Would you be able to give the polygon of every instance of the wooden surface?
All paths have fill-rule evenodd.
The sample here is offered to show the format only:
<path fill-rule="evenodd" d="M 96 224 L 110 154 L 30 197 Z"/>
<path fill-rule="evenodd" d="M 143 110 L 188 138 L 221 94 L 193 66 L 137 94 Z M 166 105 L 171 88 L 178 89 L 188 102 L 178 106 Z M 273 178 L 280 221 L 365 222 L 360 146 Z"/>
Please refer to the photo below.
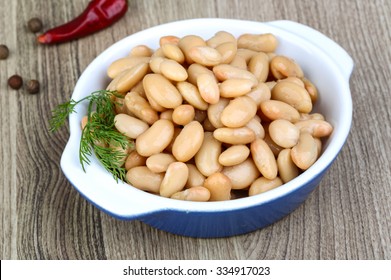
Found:
<path fill-rule="evenodd" d="M 0 0 L 0 44 L 7 44 L 10 50 L 9 59 L 0 61 L 1 146 L 0 153 L 0 207 L 1 211 L 0 230 L 1 237 L 0 252 L 1 259 L 391 259 L 391 127 L 391 69 L 391 1 L 341 0 L 324 1 L 226 0 L 159 1 L 155 0 L 129 0 L 129 11 L 117 24 L 90 37 L 56 46 L 40 46 L 35 43 L 34 35 L 26 30 L 27 19 L 37 16 L 41 18 L 46 29 L 67 21 L 82 12 L 88 0 L 20 0 L 10 1 Z M 67 127 L 56 134 L 47 132 L 47 122 L 55 106 L 69 99 L 78 77 L 95 56 L 116 41 L 139 30 L 170 21 L 200 17 L 221 17 L 265 21 L 289 19 L 311 26 L 333 39 L 349 52 L 356 64 L 350 81 L 354 108 L 352 129 L 346 145 L 322 182 L 301 207 L 285 218 L 267 228 L 237 237 L 218 239 L 196 239 L 177 236 L 157 230 L 138 221 L 125 222 L 117 220 L 95 208 L 77 193 L 62 174 L 58 163 L 69 134 Z M 24 89 L 17 91 L 7 88 L 7 78 L 17 72 L 26 79 L 40 80 L 42 88 L 38 95 L 29 95 Z"/>

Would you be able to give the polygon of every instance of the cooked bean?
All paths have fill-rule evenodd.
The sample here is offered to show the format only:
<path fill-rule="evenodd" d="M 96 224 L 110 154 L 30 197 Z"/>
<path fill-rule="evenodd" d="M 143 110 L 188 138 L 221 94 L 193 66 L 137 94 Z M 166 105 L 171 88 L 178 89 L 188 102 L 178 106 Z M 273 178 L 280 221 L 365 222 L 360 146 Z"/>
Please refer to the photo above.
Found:
<path fill-rule="evenodd" d="M 195 115 L 195 111 L 193 106 L 187 104 L 183 104 L 175 108 L 173 112 L 172 117 L 173 122 L 179 125 L 185 125 L 189 123 L 194 120 Z"/>
<path fill-rule="evenodd" d="M 213 74 L 212 70 L 211 70 L 206 67 L 196 63 L 194 63 L 190 65 L 187 70 L 188 72 L 188 77 L 187 81 L 192 84 L 195 85 L 197 85 L 197 81 L 198 77 L 202 74 L 208 74 L 213 75 Z"/>
<path fill-rule="evenodd" d="M 237 54 L 236 54 L 232 60 L 228 65 L 235 67 L 240 69 L 247 70 L 247 64 L 245 58 Z"/>
<path fill-rule="evenodd" d="M 163 75 L 170 80 L 178 82 L 183 81 L 184 81 L 188 78 L 188 74 L 185 68 L 180 64 L 177 61 L 169 59 L 166 59 L 161 62 L 160 67 L 160 71 L 162 75 Z"/>
<path fill-rule="evenodd" d="M 153 109 L 147 101 L 136 92 L 129 92 L 125 97 L 124 101 L 126 106 L 129 111 L 142 120 L 149 124 L 153 124 L 158 118 L 157 112 Z"/>
<path fill-rule="evenodd" d="M 160 173 L 155 173 L 150 170 L 145 166 L 137 166 L 128 170 L 126 174 L 126 180 L 133 186 L 141 190 L 142 190 L 154 193 L 159 193 L 160 186 L 162 182 L 164 174 Z"/>
<path fill-rule="evenodd" d="M 270 100 L 271 96 L 271 91 L 267 85 L 266 83 L 258 83 L 258 85 L 253 88 L 252 89 L 246 96 L 248 96 L 252 98 L 258 107 L 263 101 Z"/>
<path fill-rule="evenodd" d="M 189 53 L 190 49 L 197 46 L 206 46 L 206 42 L 200 36 L 192 35 L 188 35 L 179 39 L 178 44 L 179 48 L 181 49 L 185 56 L 186 62 L 190 64 L 195 62 L 190 58 Z"/>
<path fill-rule="evenodd" d="M 136 142 L 136 149 L 139 154 L 146 157 L 162 152 L 170 143 L 173 137 L 174 133 L 174 126 L 172 122 L 164 119 L 159 119 L 148 129 L 144 133 L 137 137 Z"/>
<path fill-rule="evenodd" d="M 262 140 L 265 136 L 265 132 L 264 128 L 261 123 L 260 118 L 257 116 L 254 117 L 254 118 L 249 121 L 246 125 L 246 127 L 250 128 L 255 134 L 256 139 L 257 138 L 262 138 Z"/>
<path fill-rule="evenodd" d="M 270 52 L 274 52 L 276 49 L 278 44 L 277 39 L 273 34 L 268 33 L 266 34 L 244 34 L 240 36 L 237 40 L 238 46 L 238 48 L 243 48 L 253 50 L 259 52 L 263 52 L 267 53 Z"/>
<path fill-rule="evenodd" d="M 221 97 L 230 98 L 238 97 L 246 94 L 250 92 L 253 86 L 253 82 L 251 80 L 245 79 L 231 79 L 223 81 L 219 86 L 220 94 Z"/>
<path fill-rule="evenodd" d="M 220 81 L 224 81 L 228 79 L 238 78 L 239 79 L 247 79 L 252 81 L 254 86 L 258 85 L 258 81 L 254 75 L 250 72 L 246 70 L 235 67 L 228 64 L 220 64 L 218 65 L 213 67 L 213 72 L 218 80 Z"/>
<path fill-rule="evenodd" d="M 209 103 L 210 104 L 215 104 L 219 101 L 220 95 L 218 85 L 216 80 L 214 76 L 209 74 L 200 74 L 197 79 L 197 86 L 201 96 L 205 102 Z"/>
<path fill-rule="evenodd" d="M 311 113 L 313 114 L 305 113 L 300 113 L 300 117 L 299 121 L 310 120 L 325 120 L 324 116 L 322 114 L 318 113 Z"/>
<path fill-rule="evenodd" d="M 305 89 L 306 89 L 310 96 L 312 103 L 315 103 L 317 101 L 318 97 L 318 92 L 316 87 L 311 81 L 304 77 L 303 76 L 302 80 L 304 84 Z"/>
<path fill-rule="evenodd" d="M 270 63 L 270 70 L 273 75 L 276 79 L 283 79 L 287 77 L 297 77 L 302 78 L 304 75 L 302 70 L 300 66 L 292 59 L 285 56 L 279 55 L 278 55 L 274 57 L 273 58 Z"/>
<path fill-rule="evenodd" d="M 114 79 L 110 81 L 110 82 L 106 88 L 106 90 L 111 91 L 116 91 L 116 89 L 118 82 L 119 79 L 117 78 L 118 79 Z M 122 74 L 121 72 L 120 74 Z M 122 92 L 121 94 L 123 94 Z"/>
<path fill-rule="evenodd" d="M 269 88 L 271 91 L 277 83 L 276 81 L 267 81 L 269 82 L 265 82 L 265 83 Z"/>
<path fill-rule="evenodd" d="M 296 166 L 303 170 L 308 169 L 316 160 L 318 156 L 318 145 L 315 139 L 308 133 L 305 132 L 300 134 L 299 140 L 297 144 L 291 150 L 291 157 Z"/>
<path fill-rule="evenodd" d="M 166 172 L 169 165 L 174 162 L 176 161 L 173 155 L 165 153 L 159 153 L 151 156 L 147 158 L 146 162 L 146 166 L 153 172 L 157 173 Z"/>
<path fill-rule="evenodd" d="M 158 56 L 156 56 L 151 58 L 149 64 L 151 71 L 157 74 L 161 74 L 162 73 L 160 67 L 163 61 L 167 60 L 166 58 Z"/>
<path fill-rule="evenodd" d="M 232 43 L 236 43 L 236 39 L 231 33 L 224 31 L 219 31 L 212 37 L 206 41 L 207 45 L 213 48 L 215 48 L 222 44 L 229 42 Z"/>
<path fill-rule="evenodd" d="M 117 80 L 116 81 L 115 86 L 115 90 L 119 92 L 120 93 L 125 93 L 127 92 L 134 86 L 148 73 L 149 69 L 149 64 L 147 63 L 141 63 L 129 69 L 125 70 L 116 76 L 113 81 Z"/>
<path fill-rule="evenodd" d="M 223 168 L 222 173 L 227 176 L 230 180 L 232 184 L 232 189 L 244 189 L 248 187 L 249 187 L 254 180 L 259 177 L 260 173 L 256 166 L 251 158 L 248 158 L 243 162 L 237 165 L 226 167 Z"/>
<path fill-rule="evenodd" d="M 224 166 L 231 166 L 236 165 L 241 163 L 249 157 L 250 152 L 249 148 L 245 145 L 234 145 L 222 152 L 218 159 L 220 164 Z"/>
<path fill-rule="evenodd" d="M 208 46 L 196 46 L 189 49 L 188 53 L 187 53 L 190 59 L 194 61 L 194 62 L 204 66 L 214 66 L 220 64 L 222 60 L 222 57 L 220 53 L 215 49 Z"/>
<path fill-rule="evenodd" d="M 221 63 L 227 64 L 231 63 L 236 55 L 237 50 L 237 46 L 236 42 L 226 42 L 217 46 L 216 49 L 220 54 L 221 56 Z"/>
<path fill-rule="evenodd" d="M 287 77 L 283 79 L 276 81 L 279 82 L 283 81 L 290 82 L 297 84 L 297 85 L 302 87 L 305 88 L 304 82 L 300 78 L 293 76 L 289 76 L 291 77 Z"/>
<path fill-rule="evenodd" d="M 188 179 L 188 175 L 189 173 L 188 168 L 186 164 L 182 162 L 172 162 L 168 167 L 160 186 L 159 192 L 161 196 L 166 197 L 171 197 L 175 193 L 181 191 L 184 187 Z"/>
<path fill-rule="evenodd" d="M 179 161 L 185 162 L 193 158 L 200 149 L 204 139 L 204 133 L 202 125 L 196 121 L 192 121 L 184 126 L 182 130 L 176 138 L 172 148 L 172 152 L 175 158 Z"/>
<path fill-rule="evenodd" d="M 263 122 L 267 127 L 268 125 L 272 120 L 267 117 L 263 112 L 261 109 L 262 108 L 258 108 L 257 112 L 257 116 L 260 118 L 261 122 Z"/>
<path fill-rule="evenodd" d="M 132 168 L 138 166 L 145 166 L 147 158 L 142 156 L 138 154 L 136 150 L 132 150 L 134 151 L 131 151 L 127 158 L 125 162 L 125 168 L 127 171 Z"/>
<path fill-rule="evenodd" d="M 173 111 L 175 111 L 171 109 L 169 110 L 168 110 L 161 112 L 160 117 L 160 119 L 164 119 L 172 121 L 173 119 L 172 120 Z"/>
<path fill-rule="evenodd" d="M 292 106 L 282 101 L 276 100 L 267 100 L 262 102 L 261 101 L 260 108 L 262 112 L 268 119 L 273 120 L 282 119 L 287 120 L 291 122 L 295 122 L 299 120 L 300 118 L 300 113 Z"/>
<path fill-rule="evenodd" d="M 86 115 L 87 116 L 83 116 L 81 122 L 81 129 L 83 130 L 88 122 L 88 116 Z"/>
<path fill-rule="evenodd" d="M 114 124 L 118 131 L 124 134 L 128 137 L 134 139 L 144 132 L 149 128 L 148 124 L 138 119 L 125 114 L 117 114 L 114 119 Z"/>
<path fill-rule="evenodd" d="M 115 97 L 115 110 L 116 114 L 126 114 L 132 116 L 134 116 L 134 114 L 128 110 L 126 105 L 125 104 L 125 100 L 123 96 L 123 98 L 117 97 Z"/>
<path fill-rule="evenodd" d="M 269 73 L 269 60 L 268 56 L 264 53 L 263 52 L 259 52 L 250 59 L 248 66 L 250 72 L 254 74 L 254 75 L 258 80 L 260 82 L 264 82 L 267 80 Z"/>
<path fill-rule="evenodd" d="M 167 36 L 162 36 L 159 40 L 159 44 L 161 48 L 164 44 L 172 44 L 177 45 L 180 39 L 179 37 L 171 35 L 165 35 Z"/>
<path fill-rule="evenodd" d="M 214 138 L 212 132 L 205 132 L 203 142 L 200 149 L 195 156 L 195 163 L 198 170 L 205 176 L 209 176 L 214 173 L 221 171 L 222 167 L 218 160 L 221 153 L 221 142 L 220 142 Z"/>
<path fill-rule="evenodd" d="M 151 56 L 151 58 L 157 57 L 161 57 L 163 58 L 165 57 L 163 52 L 161 48 L 158 48 Z"/>
<path fill-rule="evenodd" d="M 139 93 L 139 95 L 145 98 L 146 97 L 145 92 L 143 85 L 142 80 L 140 81 L 133 87 L 132 87 L 130 91 Z"/>
<path fill-rule="evenodd" d="M 278 177 L 275 178 L 270 180 L 264 177 L 259 177 L 261 178 L 256 179 L 251 185 L 249 189 L 249 196 L 252 196 L 260 194 L 278 187 L 282 185 L 283 184 L 282 180 Z"/>
<path fill-rule="evenodd" d="M 177 62 L 181 64 L 183 64 L 185 60 L 185 57 L 183 53 L 177 44 L 169 43 L 165 43 L 161 45 L 162 53 L 163 51 L 164 56 Z"/>
<path fill-rule="evenodd" d="M 246 144 L 250 143 L 255 140 L 255 134 L 253 130 L 247 127 L 235 128 L 228 128 L 225 127 L 221 128 L 217 128 L 213 133 L 214 138 L 224 143 L 233 144 L 233 145 L 238 144 Z"/>
<path fill-rule="evenodd" d="M 221 115 L 224 109 L 228 106 L 229 102 L 229 99 L 224 98 L 220 98 L 218 102 L 215 104 L 211 104 L 207 109 L 207 113 L 209 122 L 213 125 L 214 128 L 219 128 L 223 127 L 223 125 L 221 121 Z"/>
<path fill-rule="evenodd" d="M 163 107 L 168 108 L 174 108 L 182 104 L 182 97 L 177 89 L 168 79 L 163 76 L 159 74 L 148 74 L 144 77 L 143 82 L 144 88 L 147 94 L 151 96 L 157 103 Z"/>
<path fill-rule="evenodd" d="M 292 123 L 286 120 L 282 119 L 279 119 L 272 121 L 269 125 L 268 131 L 271 138 L 275 143 L 281 147 L 286 148 L 290 148 L 296 145 L 298 141 L 300 133 L 300 131 L 298 127 L 297 127 Z"/>
<path fill-rule="evenodd" d="M 237 128 L 241 127 L 245 125 L 256 115 L 257 109 L 256 103 L 249 97 L 245 96 L 240 96 L 230 101 L 228 105 L 221 114 L 221 122 L 226 126 L 232 128 Z"/>
<path fill-rule="evenodd" d="M 121 58 L 115 61 L 109 66 L 107 70 L 107 74 L 110 78 L 114 79 L 116 76 L 122 72 L 142 63 L 148 63 L 150 59 L 149 57 L 137 57 L 133 56 L 131 57 L 127 57 Z"/>
<path fill-rule="evenodd" d="M 205 202 L 209 200 L 211 195 L 209 190 L 206 188 L 202 186 L 195 186 L 197 187 L 192 187 L 188 189 L 175 193 L 171 196 L 171 198 L 180 200 L 193 201 L 201 202 Z"/>
<path fill-rule="evenodd" d="M 134 114 L 136 116 L 142 120 L 149 124 L 152 124 L 159 119 L 156 111 L 152 108 L 148 102 L 136 92 L 129 92 L 125 97 L 125 104 L 128 110 Z"/>
<path fill-rule="evenodd" d="M 167 110 L 168 109 L 164 107 L 159 104 L 158 103 L 149 93 L 145 92 L 145 97 L 148 101 L 152 109 L 156 111 L 157 112 L 163 112 Z"/>
<path fill-rule="evenodd" d="M 310 119 L 308 120 L 304 120 L 296 122 L 295 125 L 300 131 L 301 132 L 305 132 L 309 133 L 314 137 L 324 137 L 328 136 L 332 133 L 333 129 L 332 125 L 326 121 L 322 120 L 314 119 Z"/>
<path fill-rule="evenodd" d="M 207 177 L 204 183 L 204 187 L 208 189 L 210 193 L 210 201 L 221 201 L 230 200 L 231 196 L 231 192 L 232 186 L 231 180 L 225 175 L 219 172 L 217 172 Z"/>
<path fill-rule="evenodd" d="M 206 110 L 208 107 L 208 103 L 204 101 L 199 92 L 198 88 L 194 85 L 188 82 L 184 81 L 185 82 L 178 82 L 176 86 L 183 97 L 187 102 L 196 108 L 200 110 Z"/>
<path fill-rule="evenodd" d="M 319 138 L 314 138 L 315 141 L 317 145 L 317 151 L 318 155 L 317 158 L 321 155 L 322 149 L 322 140 Z"/>
<path fill-rule="evenodd" d="M 275 143 L 271 138 L 268 132 L 267 134 L 265 130 L 265 137 L 262 139 L 266 142 L 273 153 L 275 157 L 277 157 L 280 151 L 285 149 Z M 266 128 L 265 129 L 266 131 Z"/>
<path fill-rule="evenodd" d="M 258 52 L 256 51 L 245 48 L 238 48 L 237 53 L 237 55 L 241 57 L 245 60 L 246 64 L 247 65 L 250 61 L 252 57 L 258 54 Z"/>
<path fill-rule="evenodd" d="M 151 56 L 153 52 L 148 46 L 144 45 L 140 45 L 133 47 L 130 52 L 129 56 L 142 57 L 149 57 Z"/>
<path fill-rule="evenodd" d="M 186 164 L 189 170 L 189 174 L 186 186 L 187 187 L 191 188 L 192 187 L 202 186 L 203 185 L 205 180 L 205 176 L 200 172 L 194 164 L 190 164 L 188 163 Z"/>
<path fill-rule="evenodd" d="M 300 112 L 305 113 L 309 113 L 312 109 L 312 102 L 310 97 L 307 91 L 302 87 L 290 82 L 282 81 L 276 84 L 271 91 L 271 95 L 272 99 L 279 100 L 287 103 L 298 110 Z"/>
<path fill-rule="evenodd" d="M 250 148 L 253 160 L 256 166 L 262 175 L 268 179 L 274 179 L 277 175 L 278 169 L 276 160 L 272 151 L 268 145 L 263 139 L 258 138 L 252 142 Z"/>
<path fill-rule="evenodd" d="M 292 160 L 291 155 L 291 149 L 285 149 L 280 151 L 277 158 L 277 164 L 278 168 L 279 176 L 284 183 L 290 181 L 299 175 L 299 170 Z"/>

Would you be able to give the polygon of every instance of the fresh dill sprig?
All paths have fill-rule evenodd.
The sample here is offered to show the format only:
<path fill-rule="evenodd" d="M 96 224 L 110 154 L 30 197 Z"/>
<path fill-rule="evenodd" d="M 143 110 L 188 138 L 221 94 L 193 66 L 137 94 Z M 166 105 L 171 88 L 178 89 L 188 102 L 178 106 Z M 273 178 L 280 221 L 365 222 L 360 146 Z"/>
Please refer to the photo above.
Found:
<path fill-rule="evenodd" d="M 52 111 L 53 115 L 49 123 L 50 126 L 49 131 L 53 132 L 57 130 L 63 125 L 70 114 L 75 112 L 76 105 L 87 100 L 89 101 L 87 113 L 88 119 L 81 136 L 79 152 L 79 160 L 85 172 L 85 165 L 91 164 L 90 158 L 94 152 L 105 169 L 111 173 L 116 181 L 120 180 L 125 181 L 126 170 L 122 167 L 126 154 L 126 149 L 131 147 L 133 143 L 123 134 L 116 130 L 114 123 L 115 111 L 115 97 L 123 98 L 123 96 L 114 91 L 100 90 L 92 93 L 88 96 L 78 101 L 71 100 L 58 106 Z"/>
<path fill-rule="evenodd" d="M 77 104 L 86 99 L 87 98 L 84 98 L 77 102 L 73 100 L 71 100 L 62 104 L 58 105 L 52 112 L 52 117 L 49 121 L 49 130 L 50 132 L 54 132 L 58 130 L 59 128 L 63 126 L 66 120 L 70 114 L 76 112 L 74 108 Z"/>

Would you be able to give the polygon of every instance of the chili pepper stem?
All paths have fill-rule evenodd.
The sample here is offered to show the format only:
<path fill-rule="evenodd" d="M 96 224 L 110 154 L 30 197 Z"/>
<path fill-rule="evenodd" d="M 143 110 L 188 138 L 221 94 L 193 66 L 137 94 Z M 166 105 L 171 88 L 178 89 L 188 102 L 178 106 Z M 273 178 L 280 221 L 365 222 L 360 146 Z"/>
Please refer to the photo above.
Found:
<path fill-rule="evenodd" d="M 51 40 L 49 39 L 48 38 L 48 34 L 44 33 L 45 34 L 42 34 L 37 37 L 37 41 L 42 44 L 44 44 L 49 41 Z"/>

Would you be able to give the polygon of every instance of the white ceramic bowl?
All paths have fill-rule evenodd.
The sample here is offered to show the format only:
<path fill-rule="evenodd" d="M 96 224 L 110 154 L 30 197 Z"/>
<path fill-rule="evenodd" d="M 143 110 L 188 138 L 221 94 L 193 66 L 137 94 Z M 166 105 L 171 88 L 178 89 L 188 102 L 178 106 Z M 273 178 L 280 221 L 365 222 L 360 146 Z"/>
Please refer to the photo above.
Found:
<path fill-rule="evenodd" d="M 152 49 L 158 49 L 160 36 L 175 35 L 180 37 L 190 34 L 195 34 L 207 39 L 222 29 L 236 36 L 246 33 L 273 33 L 279 40 L 277 53 L 292 57 L 301 65 L 306 76 L 317 86 L 320 95 L 313 111 L 321 112 L 334 127 L 334 131 L 325 143 L 322 155 L 315 164 L 296 178 L 280 187 L 260 195 L 223 202 L 187 202 L 160 197 L 137 189 L 123 182 L 116 183 L 111 174 L 105 171 L 95 157 L 84 173 L 79 162 L 78 153 L 81 134 L 80 123 L 87 110 L 86 104 L 82 103 L 76 107 L 77 113 L 70 115 L 70 137 L 61 159 L 61 168 L 68 179 L 80 194 L 100 209 L 120 219 L 130 220 L 137 219 L 163 230 L 182 235 L 198 237 L 222 237 L 246 233 L 268 225 L 288 214 L 300 205 L 317 185 L 345 143 L 350 129 L 352 117 L 352 104 L 349 86 L 349 78 L 353 68 L 353 62 L 350 56 L 337 44 L 322 34 L 309 27 L 290 21 L 259 22 L 224 19 L 193 19 L 160 25 L 134 34 L 119 41 L 100 54 L 85 70 L 76 84 L 72 97 L 76 101 L 95 91 L 106 88 L 109 80 L 105 73 L 111 62 L 127 55 L 132 47 L 141 44 L 149 45 Z"/>

